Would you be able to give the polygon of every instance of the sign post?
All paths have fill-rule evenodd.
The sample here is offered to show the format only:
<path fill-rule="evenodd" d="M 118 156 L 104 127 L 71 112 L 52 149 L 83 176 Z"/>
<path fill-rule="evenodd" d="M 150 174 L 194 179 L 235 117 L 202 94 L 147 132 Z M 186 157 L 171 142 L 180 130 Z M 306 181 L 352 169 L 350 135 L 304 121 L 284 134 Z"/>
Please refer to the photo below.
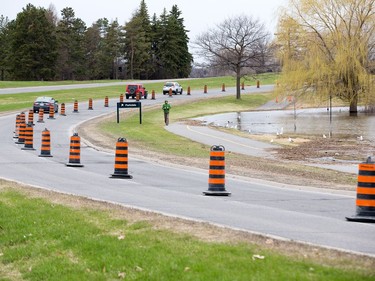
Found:
<path fill-rule="evenodd" d="M 138 102 L 118 102 L 117 105 L 117 123 L 119 123 L 119 109 L 122 108 L 139 108 L 139 116 L 140 124 L 142 124 L 142 115 L 141 102 L 137 101 Z"/>

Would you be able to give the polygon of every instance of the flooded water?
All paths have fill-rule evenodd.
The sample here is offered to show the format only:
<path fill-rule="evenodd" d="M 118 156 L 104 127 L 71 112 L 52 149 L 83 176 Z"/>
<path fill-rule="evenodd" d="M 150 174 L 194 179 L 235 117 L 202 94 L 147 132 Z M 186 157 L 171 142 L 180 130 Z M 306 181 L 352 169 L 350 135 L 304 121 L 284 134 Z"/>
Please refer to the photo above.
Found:
<path fill-rule="evenodd" d="M 227 127 L 249 132 L 255 134 L 286 134 L 290 133 L 314 135 L 341 135 L 350 135 L 358 137 L 362 136 L 367 139 L 375 140 L 375 115 L 369 115 L 359 112 L 357 116 L 349 116 L 348 108 L 333 108 L 331 115 L 327 108 L 316 108 L 314 109 L 282 110 L 268 111 L 244 112 L 235 112 L 201 117 L 196 119 L 215 126 Z"/>

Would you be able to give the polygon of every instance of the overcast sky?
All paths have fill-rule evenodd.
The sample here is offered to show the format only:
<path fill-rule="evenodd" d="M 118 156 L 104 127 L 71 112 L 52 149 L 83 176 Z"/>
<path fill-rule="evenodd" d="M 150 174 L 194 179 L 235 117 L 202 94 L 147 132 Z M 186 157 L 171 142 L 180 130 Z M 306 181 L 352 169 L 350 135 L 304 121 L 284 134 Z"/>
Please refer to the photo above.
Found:
<path fill-rule="evenodd" d="M 277 23 L 279 8 L 287 4 L 289 0 L 261 0 L 255 1 L 241 0 L 145 0 L 151 18 L 154 13 L 159 17 L 165 7 L 168 13 L 173 5 L 177 5 L 182 14 L 186 29 L 190 31 L 188 34 L 190 41 L 194 41 L 198 35 L 210 28 L 215 28 L 215 25 L 230 17 L 241 15 L 249 15 L 265 24 L 268 30 L 273 34 Z M 90 26 L 100 18 L 106 18 L 111 21 L 117 19 L 120 25 L 124 25 L 131 17 L 134 11 L 139 8 L 141 0 L 90 0 L 22 0 L 1 0 L 0 15 L 6 16 L 11 20 L 16 19 L 18 13 L 30 3 L 37 7 L 42 7 L 47 9 L 51 4 L 55 7 L 56 11 L 59 16 L 62 9 L 68 7 L 73 8 L 76 17 L 84 21 L 88 27 Z"/>
<path fill-rule="evenodd" d="M 165 7 L 168 12 L 175 3 L 180 10 L 185 21 L 186 29 L 190 30 L 189 37 L 194 40 L 196 36 L 203 32 L 209 28 L 213 28 L 217 24 L 229 17 L 243 14 L 250 15 L 266 24 L 267 28 L 272 32 L 277 22 L 277 13 L 280 6 L 286 4 L 288 0 L 261 0 L 257 1 L 241 0 L 229 0 L 225 1 L 215 0 L 145 0 L 151 18 L 155 12 L 158 17 Z M 130 19 L 132 14 L 140 6 L 140 0 L 110 0 L 104 1 L 90 0 L 31 0 L 27 1 L 21 0 L 1 0 L 0 14 L 6 16 L 11 20 L 15 19 L 18 13 L 29 3 L 33 4 L 34 6 L 48 8 L 50 4 L 54 5 L 59 16 L 61 10 L 66 7 L 71 7 L 75 12 L 75 16 L 83 20 L 89 28 L 97 19 L 105 17 L 111 21 L 117 19 L 122 26 Z"/>

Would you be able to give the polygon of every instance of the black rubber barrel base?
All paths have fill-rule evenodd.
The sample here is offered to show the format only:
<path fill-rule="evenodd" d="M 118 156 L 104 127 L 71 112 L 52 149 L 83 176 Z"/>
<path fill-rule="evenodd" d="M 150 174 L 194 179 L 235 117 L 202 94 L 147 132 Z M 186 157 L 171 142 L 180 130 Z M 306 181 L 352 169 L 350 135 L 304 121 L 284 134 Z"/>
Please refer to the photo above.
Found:
<path fill-rule="evenodd" d="M 203 192 L 204 195 L 211 196 L 230 196 L 231 194 L 230 192 L 224 191 L 208 191 L 210 190 Z"/>
<path fill-rule="evenodd" d="M 112 174 L 110 178 L 114 178 L 127 179 L 132 179 L 133 177 L 131 175 L 127 174 Z"/>
<path fill-rule="evenodd" d="M 82 167 L 85 165 L 78 163 L 67 163 L 64 165 L 71 167 Z"/>
<path fill-rule="evenodd" d="M 375 223 L 375 217 L 358 216 L 354 216 L 352 217 L 347 217 L 345 218 L 349 221 L 359 222 L 368 223 Z"/>

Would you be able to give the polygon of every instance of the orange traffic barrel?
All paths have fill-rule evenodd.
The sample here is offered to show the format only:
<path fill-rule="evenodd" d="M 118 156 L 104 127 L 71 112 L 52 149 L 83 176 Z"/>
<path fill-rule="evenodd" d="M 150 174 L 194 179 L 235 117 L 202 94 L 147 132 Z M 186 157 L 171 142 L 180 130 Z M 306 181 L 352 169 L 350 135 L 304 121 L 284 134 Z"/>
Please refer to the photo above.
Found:
<path fill-rule="evenodd" d="M 173 91 L 172 93 L 172 88 L 170 88 L 169 91 L 169 97 L 172 97 Z"/>
<path fill-rule="evenodd" d="M 109 100 L 107 95 L 105 98 L 104 107 L 109 107 Z"/>
<path fill-rule="evenodd" d="M 41 153 L 37 156 L 42 157 L 53 157 L 51 154 L 51 146 L 50 131 L 45 128 L 46 129 L 42 132 L 41 145 Z"/>
<path fill-rule="evenodd" d="M 122 92 L 120 95 L 120 102 L 124 102 L 124 96 Z"/>
<path fill-rule="evenodd" d="M 36 122 L 40 123 L 44 123 L 44 119 L 43 121 L 44 115 L 44 109 L 39 109 L 38 116 L 38 121 Z"/>
<path fill-rule="evenodd" d="M 21 112 L 19 117 L 20 119 L 20 123 L 25 123 L 26 125 L 26 114 L 23 112 Z"/>
<path fill-rule="evenodd" d="M 26 123 L 25 118 L 25 114 L 26 113 L 22 112 L 16 116 L 16 123 L 15 130 L 14 134 L 15 132 L 14 138 L 19 138 L 20 128 L 20 124 L 22 123 Z"/>
<path fill-rule="evenodd" d="M 132 176 L 128 174 L 128 144 L 126 139 L 124 138 L 119 138 L 116 144 L 114 172 L 111 176 L 111 178 L 123 178 L 130 179 L 133 177 Z"/>
<path fill-rule="evenodd" d="M 60 115 L 62 116 L 66 116 L 65 109 L 65 103 L 63 103 L 61 104 L 61 108 Z"/>
<path fill-rule="evenodd" d="M 92 98 L 89 98 L 88 106 L 88 110 L 93 110 L 93 102 Z"/>
<path fill-rule="evenodd" d="M 207 91 L 207 85 L 204 85 L 204 92 L 206 95 Z"/>
<path fill-rule="evenodd" d="M 260 81 L 258 79 L 256 84 L 257 86 L 257 88 L 260 88 Z"/>
<path fill-rule="evenodd" d="M 220 145 L 216 145 L 211 147 L 210 152 L 209 176 L 208 183 L 208 190 L 202 193 L 205 195 L 227 196 L 232 193 L 226 191 L 225 186 L 225 150 L 224 146 Z"/>
<path fill-rule="evenodd" d="M 136 101 L 139 101 L 140 99 L 140 94 L 139 90 L 136 94 Z"/>
<path fill-rule="evenodd" d="M 78 109 L 78 101 L 76 100 L 75 99 L 74 104 L 73 113 L 78 113 L 79 112 Z"/>
<path fill-rule="evenodd" d="M 190 86 L 188 86 L 187 91 L 187 95 L 191 95 L 191 90 Z"/>
<path fill-rule="evenodd" d="M 20 122 L 21 118 L 20 120 L 20 114 L 17 114 L 16 117 L 15 129 L 13 138 L 17 138 L 17 140 L 19 136 Z"/>
<path fill-rule="evenodd" d="M 24 144 L 25 142 L 26 127 L 26 123 L 25 122 L 21 122 L 20 124 L 19 131 L 19 136 L 17 141 L 15 142 L 18 144 Z"/>
<path fill-rule="evenodd" d="M 368 157 L 366 162 L 359 164 L 358 181 L 357 187 L 356 206 L 356 215 L 352 217 L 345 217 L 349 221 L 364 222 L 368 222 L 375 223 L 375 162 L 371 162 L 371 157 Z"/>
<path fill-rule="evenodd" d="M 49 109 L 49 115 L 48 119 L 55 119 L 54 116 L 54 109 L 55 111 L 54 106 L 53 104 L 50 104 Z"/>
<path fill-rule="evenodd" d="M 242 82 L 241 85 L 241 89 L 244 90 L 245 88 L 244 82 Z"/>
<path fill-rule="evenodd" d="M 33 109 L 30 109 L 28 113 L 28 124 L 30 124 L 34 125 L 34 113 Z"/>
<path fill-rule="evenodd" d="M 29 123 L 29 124 L 26 125 L 25 132 L 25 136 L 24 147 L 20 149 L 25 150 L 36 150 L 33 147 L 33 125 Z"/>
<path fill-rule="evenodd" d="M 225 84 L 223 82 L 222 87 L 222 92 L 225 92 Z"/>
<path fill-rule="evenodd" d="M 67 165 L 65 166 L 78 167 L 83 167 L 83 166 L 80 162 L 80 138 L 78 135 L 78 133 L 74 133 L 70 140 L 70 147 L 69 162 L 65 164 Z"/>
<path fill-rule="evenodd" d="M 152 90 L 152 98 L 150 99 L 155 100 L 155 90 Z"/>

